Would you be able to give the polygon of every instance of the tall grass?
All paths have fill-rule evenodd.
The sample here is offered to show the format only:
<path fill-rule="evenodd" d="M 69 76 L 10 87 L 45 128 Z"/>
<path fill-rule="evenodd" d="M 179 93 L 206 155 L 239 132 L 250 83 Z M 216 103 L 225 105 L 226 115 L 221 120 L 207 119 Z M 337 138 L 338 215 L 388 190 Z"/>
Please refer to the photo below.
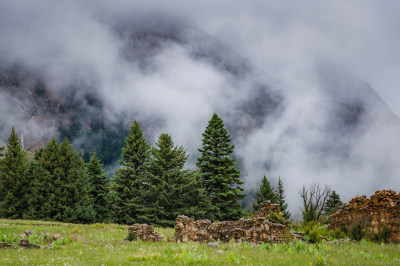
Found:
<path fill-rule="evenodd" d="M 264 243 L 257 246 L 245 242 L 241 243 L 232 242 L 215 247 L 211 247 L 204 244 L 179 244 L 165 240 L 158 243 L 135 241 L 129 242 L 124 240 L 128 234 L 127 226 L 114 224 L 98 224 L 88 225 L 53 223 L 34 221 L 26 221 L 0 220 L 0 238 L 17 243 L 26 229 L 32 230 L 31 240 L 43 246 L 49 246 L 50 242 L 46 240 L 56 233 L 63 237 L 55 242 L 51 242 L 52 248 L 46 249 L 0 249 L 0 265 L 125 265 L 137 264 L 144 265 L 396 265 L 400 264 L 400 246 L 396 244 L 379 244 L 364 239 L 359 242 L 348 242 L 337 244 L 331 244 L 323 240 L 313 244 L 306 243 L 296 240 L 291 243 L 273 244 Z M 167 239 L 171 239 L 173 235 L 173 229 L 156 228 L 156 231 L 163 235 Z M 322 234 L 327 233 L 325 227 L 318 227 Z"/>

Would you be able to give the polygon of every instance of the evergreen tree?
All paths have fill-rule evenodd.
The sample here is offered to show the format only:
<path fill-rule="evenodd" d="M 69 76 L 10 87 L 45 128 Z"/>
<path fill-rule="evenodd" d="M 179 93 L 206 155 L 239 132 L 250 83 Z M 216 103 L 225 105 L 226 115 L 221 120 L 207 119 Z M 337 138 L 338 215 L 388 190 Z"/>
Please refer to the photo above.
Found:
<path fill-rule="evenodd" d="M 280 177 L 278 179 L 278 186 L 276 190 L 277 202 L 280 205 L 281 211 L 286 219 L 289 220 L 289 219 L 291 215 L 289 211 L 287 209 L 288 205 L 285 201 L 285 198 L 283 184 Z"/>
<path fill-rule="evenodd" d="M 37 166 L 32 171 L 33 179 L 31 189 L 31 194 L 29 204 L 29 213 L 28 218 L 33 219 L 53 220 L 53 217 L 57 216 L 58 210 L 56 195 L 60 195 L 61 186 L 61 182 L 60 178 L 62 171 L 59 166 L 60 155 L 59 152 L 59 147 L 54 137 L 53 137 L 46 147 L 39 152 L 41 153 L 36 153 L 35 157 L 37 160 Z"/>
<path fill-rule="evenodd" d="M 331 214 L 335 212 L 338 208 L 342 206 L 343 204 L 340 199 L 340 196 L 333 190 L 330 194 L 326 202 L 325 209 L 324 207 L 324 212 L 327 214 Z"/>
<path fill-rule="evenodd" d="M 96 213 L 96 222 L 104 222 L 108 220 L 109 214 L 108 194 L 109 188 L 108 186 L 109 184 L 107 176 L 104 172 L 103 167 L 101 163 L 99 158 L 97 158 L 96 153 L 93 153 L 87 165 L 87 174 L 89 179 L 90 185 L 90 189 L 89 193 L 92 197 L 94 201 L 94 210 Z"/>
<path fill-rule="evenodd" d="M 155 148 L 152 149 L 152 156 L 150 159 L 149 172 L 150 195 L 153 200 L 151 209 L 152 221 L 153 224 L 165 227 L 174 225 L 177 216 L 183 214 L 195 216 L 200 214 L 196 212 L 201 211 L 196 202 L 194 202 L 201 192 L 198 192 L 198 181 L 195 175 L 187 170 L 183 170 L 184 165 L 188 157 L 183 147 L 174 146 L 173 142 L 170 135 L 163 133 L 160 136 Z"/>
<path fill-rule="evenodd" d="M 54 137 L 40 153 L 37 157 L 37 165 L 33 170 L 32 174 L 34 178 L 31 189 L 30 208 L 29 218 L 48 220 L 54 220 L 78 223 L 86 223 L 93 222 L 96 214 L 93 208 L 93 199 L 90 195 L 90 184 L 84 168 L 84 162 L 78 153 L 74 151 L 71 145 L 66 138 L 59 146 Z"/>
<path fill-rule="evenodd" d="M 4 147 L 0 147 L 0 157 L 3 157 L 4 155 Z"/>
<path fill-rule="evenodd" d="M 26 154 L 22 147 L 19 138 L 13 126 L 12 131 L 8 139 L 7 148 L 4 157 L 1 161 L 0 168 L 0 217 L 7 218 L 22 218 L 27 208 L 27 199 L 26 194 L 29 187 L 29 180 L 27 179 L 28 161 Z"/>
<path fill-rule="evenodd" d="M 215 220 L 215 211 L 218 209 L 212 205 L 203 186 L 201 178 L 198 170 L 194 170 L 189 172 L 187 183 L 189 184 L 186 189 L 185 195 L 186 199 L 186 208 L 182 214 L 190 217 L 196 220 L 202 219 L 206 219 Z"/>
<path fill-rule="evenodd" d="M 138 122 L 136 120 L 133 125 L 122 149 L 122 159 L 120 163 L 122 167 L 117 170 L 112 181 L 112 205 L 114 221 L 120 223 L 130 224 L 137 223 L 149 223 L 149 215 L 147 199 L 148 198 L 147 194 L 148 190 L 146 171 L 149 158 L 150 146 L 144 137 Z"/>
<path fill-rule="evenodd" d="M 214 113 L 203 134 L 202 143 L 202 148 L 199 150 L 201 154 L 197 161 L 197 165 L 199 169 L 202 182 L 211 203 L 216 209 L 215 214 L 215 218 L 219 220 L 235 220 L 240 218 L 242 214 L 238 201 L 245 196 L 242 193 L 243 190 L 240 185 L 244 183 L 240 179 L 240 173 L 235 164 L 235 160 L 231 156 L 235 147 L 231 143 L 231 139 L 226 129 L 222 120 L 218 115 Z"/>
<path fill-rule="evenodd" d="M 270 184 L 270 183 L 265 175 L 263 176 L 261 187 L 260 185 L 260 190 L 257 194 L 256 201 L 257 202 L 253 204 L 253 208 L 257 211 L 261 203 L 266 202 L 264 201 L 269 201 L 272 203 L 278 203 L 278 198 L 274 191 L 274 189 Z"/>

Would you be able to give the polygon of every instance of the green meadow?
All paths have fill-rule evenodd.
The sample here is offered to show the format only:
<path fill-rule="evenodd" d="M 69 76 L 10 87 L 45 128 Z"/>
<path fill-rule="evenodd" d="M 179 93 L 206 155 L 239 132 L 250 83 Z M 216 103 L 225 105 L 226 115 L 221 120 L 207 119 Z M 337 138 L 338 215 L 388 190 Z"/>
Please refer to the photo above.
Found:
<path fill-rule="evenodd" d="M 400 244 L 381 244 L 364 240 L 357 242 L 343 242 L 335 243 L 328 241 L 315 244 L 308 244 L 297 241 L 291 243 L 275 244 L 263 244 L 256 246 L 249 243 L 221 243 L 216 247 L 196 243 L 178 244 L 172 241 L 173 229 L 156 228 L 156 230 L 164 236 L 164 241 L 157 243 L 137 241 L 133 242 L 125 241 L 128 226 L 115 224 L 95 224 L 85 225 L 55 222 L 0 219 L 0 242 L 12 243 L 15 248 L 6 248 L 0 249 L 0 265 L 131 265 L 135 264 L 146 265 L 400 265 Z M 30 243 L 41 245 L 42 249 L 21 249 L 17 244 L 26 230 L 34 231 L 29 237 Z M 63 237 L 55 241 L 51 240 L 54 233 Z"/>

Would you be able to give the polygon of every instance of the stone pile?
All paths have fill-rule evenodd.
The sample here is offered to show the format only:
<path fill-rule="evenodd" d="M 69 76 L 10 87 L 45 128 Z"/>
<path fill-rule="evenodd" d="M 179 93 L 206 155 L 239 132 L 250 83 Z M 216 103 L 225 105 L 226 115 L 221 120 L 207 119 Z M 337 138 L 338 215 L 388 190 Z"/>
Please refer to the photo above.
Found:
<path fill-rule="evenodd" d="M 6 242 L 0 242 L 0 248 L 12 248 L 15 247 L 11 244 Z"/>
<path fill-rule="evenodd" d="M 288 227 L 282 224 L 272 223 L 265 218 L 271 211 L 280 212 L 280 208 L 277 208 L 276 204 L 271 204 L 266 202 L 263 206 L 262 211 L 257 212 L 256 216 L 250 219 L 242 219 L 238 221 L 231 221 L 217 222 L 213 223 L 209 220 L 194 220 L 185 216 L 178 216 L 175 225 L 175 234 L 174 239 L 179 243 L 186 243 L 189 241 L 200 243 L 212 242 L 220 240 L 222 242 L 228 242 L 233 239 L 235 242 L 244 241 L 251 243 L 267 243 L 284 242 L 289 240 L 294 237 L 290 233 Z"/>
<path fill-rule="evenodd" d="M 41 246 L 34 244 L 30 243 L 28 239 L 21 239 L 18 245 L 23 248 L 31 248 L 40 249 L 41 247 Z"/>
<path fill-rule="evenodd" d="M 264 202 L 259 206 L 259 208 L 256 213 L 255 217 L 267 217 L 270 213 L 271 212 L 278 214 L 281 212 L 280 205 L 278 204 L 271 203 L 268 201 Z"/>
<path fill-rule="evenodd" d="M 381 190 L 383 191 L 378 191 L 368 199 L 366 196 L 359 196 L 352 199 L 348 204 L 344 204 L 344 206 L 331 216 L 330 228 L 333 229 L 345 227 L 349 230 L 356 224 L 361 224 L 366 230 L 366 236 L 372 237 L 380 232 L 384 227 L 388 228 L 391 232 L 389 237 L 389 241 L 394 242 L 400 242 L 400 194 L 392 190 Z"/>
<path fill-rule="evenodd" d="M 150 225 L 144 224 L 134 224 L 134 225 L 128 228 L 128 231 L 134 235 L 134 239 L 132 240 L 136 241 L 138 237 L 139 239 L 143 241 L 148 241 L 159 242 L 164 237 L 154 231 L 154 227 Z"/>

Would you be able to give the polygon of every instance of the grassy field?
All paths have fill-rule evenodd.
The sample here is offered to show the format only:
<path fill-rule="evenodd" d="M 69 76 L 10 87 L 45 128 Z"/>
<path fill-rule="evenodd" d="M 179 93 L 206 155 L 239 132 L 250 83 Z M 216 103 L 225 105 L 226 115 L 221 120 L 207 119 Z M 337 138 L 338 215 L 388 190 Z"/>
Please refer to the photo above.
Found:
<path fill-rule="evenodd" d="M 246 243 L 235 244 L 237 243 L 222 244 L 217 247 L 211 247 L 204 244 L 179 244 L 167 241 L 173 237 L 173 230 L 157 228 L 158 232 L 165 236 L 165 241 L 159 243 L 141 242 L 128 242 L 123 240 L 127 235 L 126 226 L 114 224 L 100 224 L 82 225 L 52 222 L 0 219 L 0 242 L 6 242 L 17 243 L 26 229 L 34 232 L 30 237 L 30 242 L 44 246 L 51 246 L 50 248 L 32 249 L 11 248 L 5 249 L 0 249 L 0 265 L 127 265 L 134 264 L 157 265 L 195 265 L 199 264 L 218 265 L 400 265 L 400 244 L 378 244 L 366 241 L 335 244 L 324 243 L 316 244 L 306 244 L 299 242 L 288 244 L 264 244 L 256 246 Z M 63 238 L 51 243 L 50 238 L 55 234 L 60 234 Z"/>

